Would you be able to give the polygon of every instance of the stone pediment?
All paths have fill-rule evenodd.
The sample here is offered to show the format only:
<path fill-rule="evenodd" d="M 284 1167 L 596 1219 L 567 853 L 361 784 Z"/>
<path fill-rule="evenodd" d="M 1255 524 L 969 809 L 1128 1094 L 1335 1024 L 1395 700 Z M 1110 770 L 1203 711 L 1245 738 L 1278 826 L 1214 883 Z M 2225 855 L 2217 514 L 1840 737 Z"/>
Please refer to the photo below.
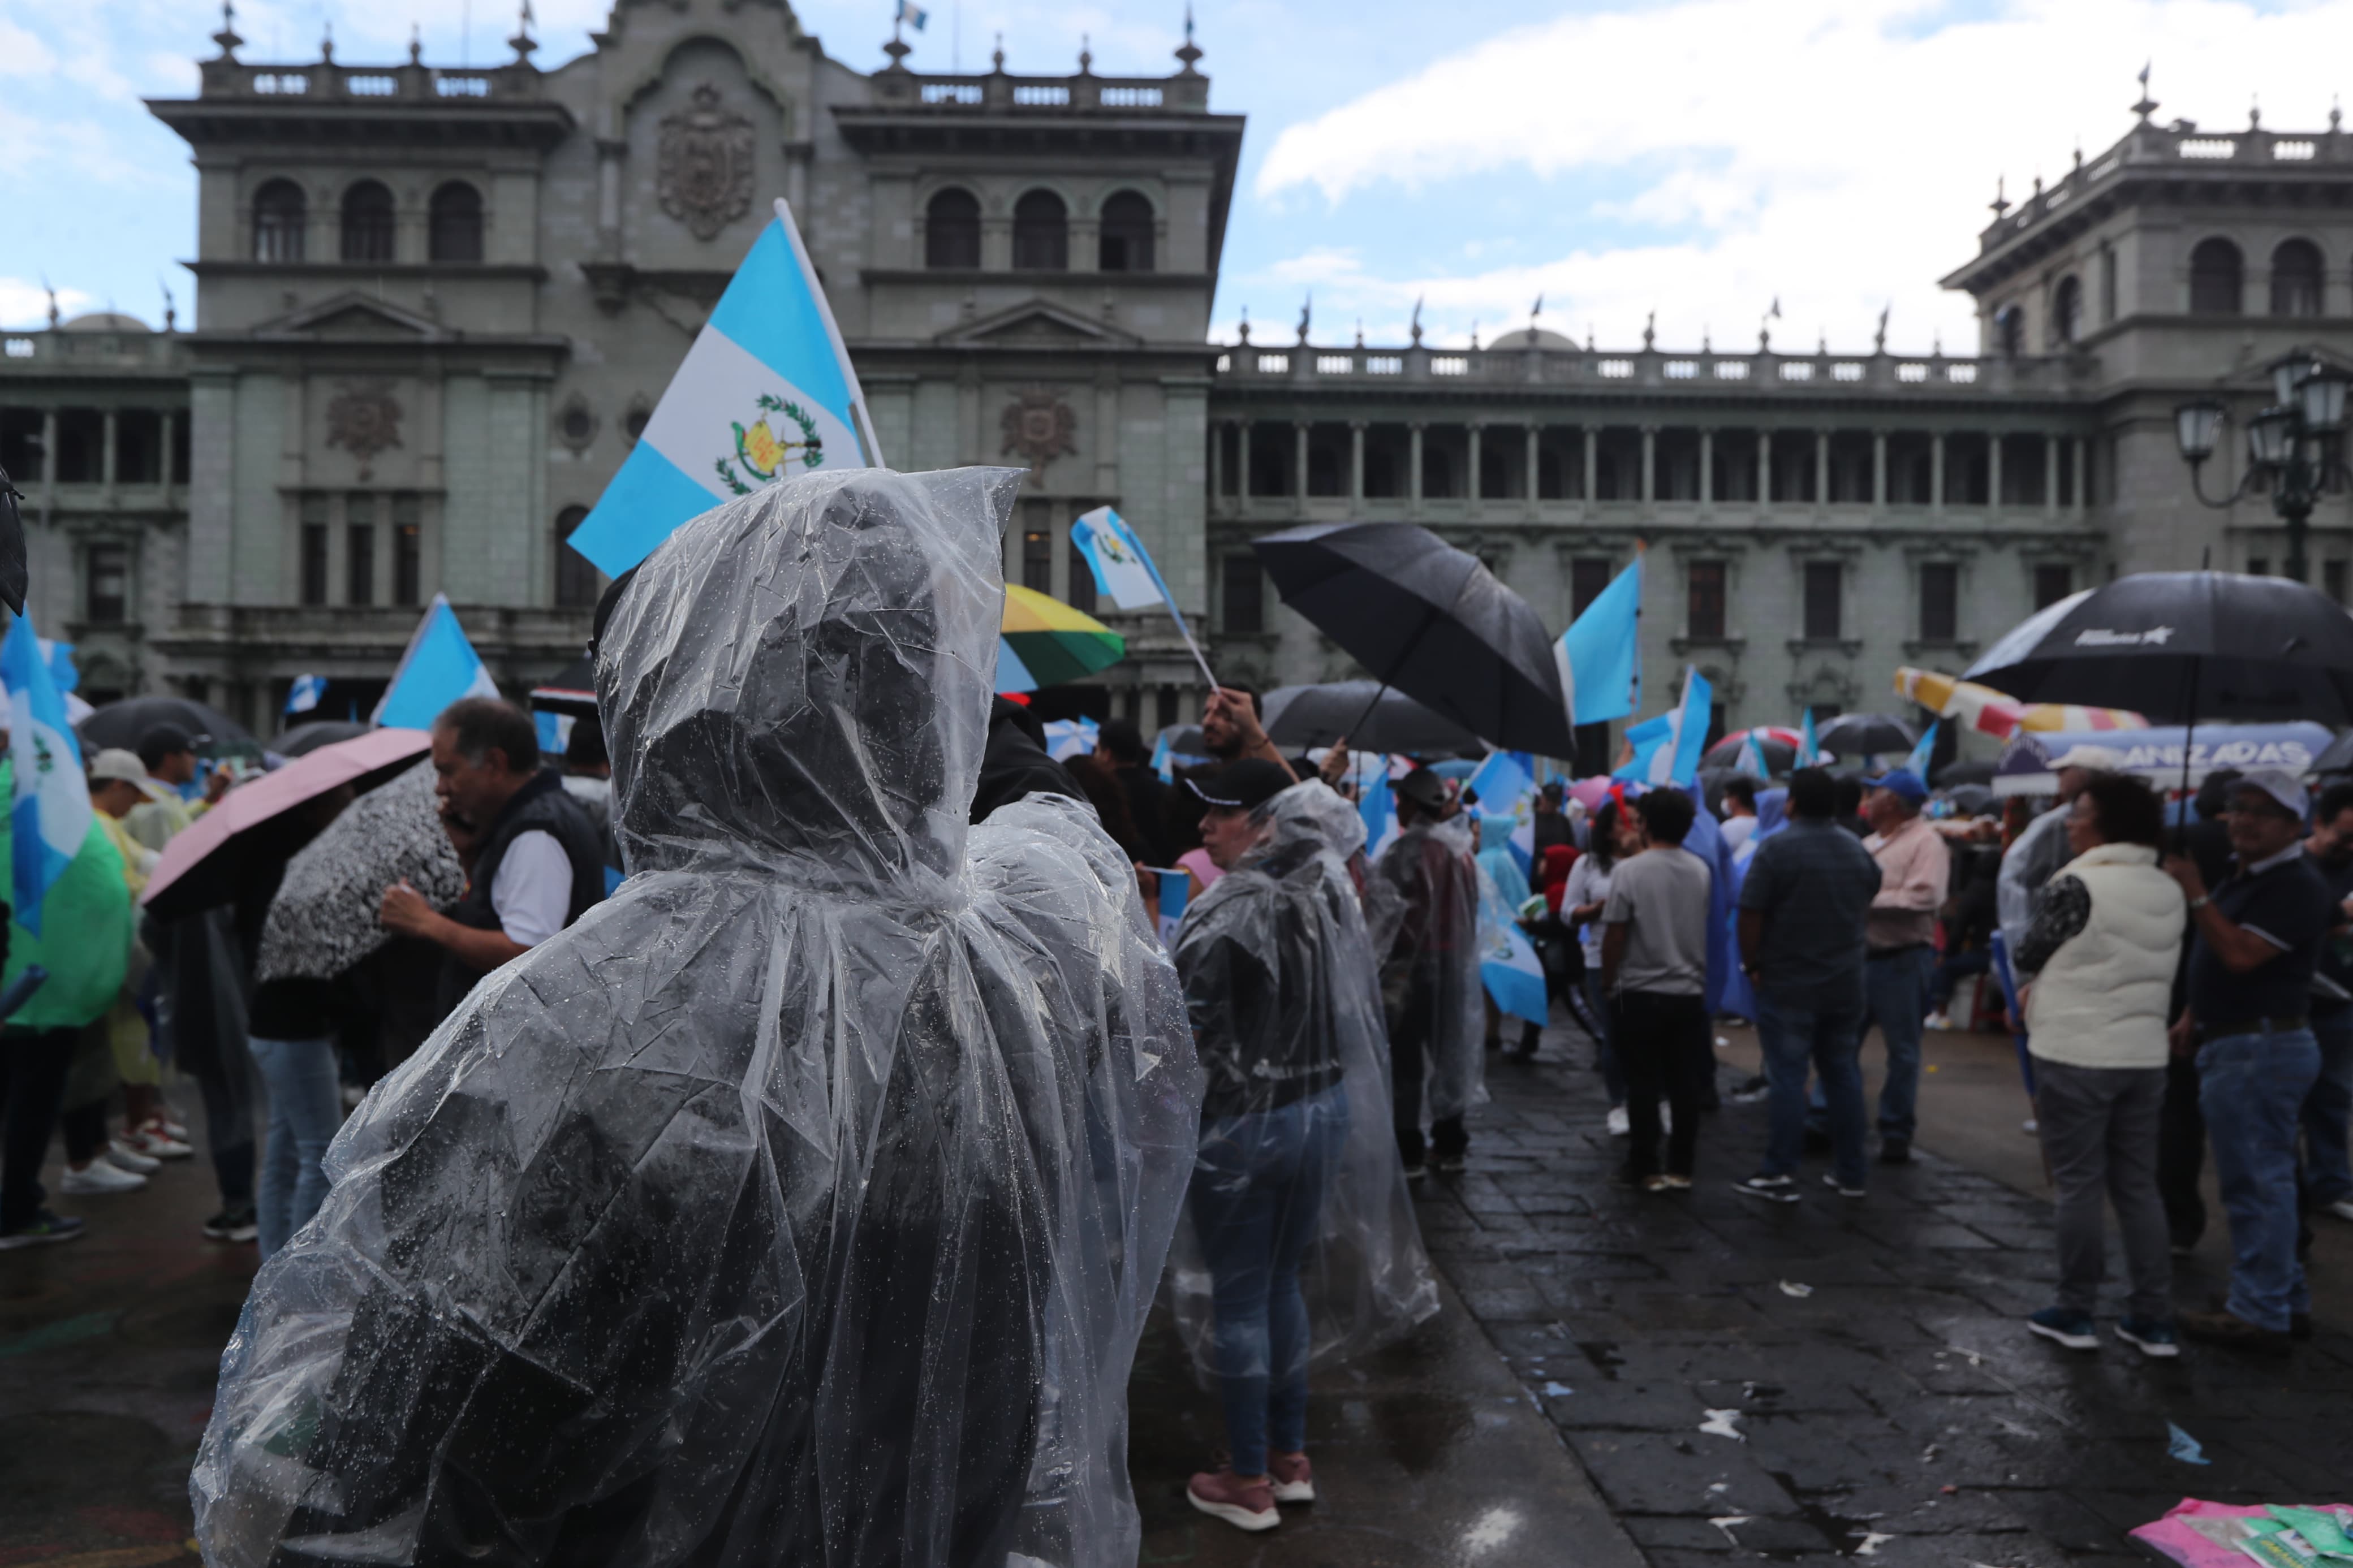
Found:
<path fill-rule="evenodd" d="M 942 346 L 1028 348 L 1132 348 L 1144 346 L 1143 337 L 1042 299 L 1033 299 L 996 313 L 963 323 L 934 339 Z"/>
<path fill-rule="evenodd" d="M 454 334 L 440 322 L 384 301 L 353 292 L 346 292 L 252 328 L 255 337 L 305 339 L 309 341 L 408 342 L 448 338 Z"/>

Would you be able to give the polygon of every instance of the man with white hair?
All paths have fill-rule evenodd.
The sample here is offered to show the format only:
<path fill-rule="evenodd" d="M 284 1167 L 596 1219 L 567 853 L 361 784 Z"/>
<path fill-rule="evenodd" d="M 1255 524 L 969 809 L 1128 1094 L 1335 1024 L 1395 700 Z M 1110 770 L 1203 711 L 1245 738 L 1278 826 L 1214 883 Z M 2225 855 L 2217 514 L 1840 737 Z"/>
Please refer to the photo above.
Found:
<path fill-rule="evenodd" d="M 2114 748 L 2077 743 L 2052 761 L 2058 791 L 2055 805 L 2035 818 L 2003 855 L 1997 883 L 1997 920 L 2010 952 L 2016 953 L 2031 923 L 2033 897 L 2072 857 L 2064 825 L 2074 799 L 2095 775 L 2123 772 L 2126 758 Z"/>

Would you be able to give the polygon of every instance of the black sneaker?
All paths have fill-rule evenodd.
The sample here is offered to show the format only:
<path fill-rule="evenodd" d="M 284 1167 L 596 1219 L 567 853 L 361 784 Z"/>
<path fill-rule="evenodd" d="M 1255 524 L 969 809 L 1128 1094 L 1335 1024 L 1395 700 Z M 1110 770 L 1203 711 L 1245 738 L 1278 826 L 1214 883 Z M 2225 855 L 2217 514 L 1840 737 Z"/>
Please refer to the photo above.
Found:
<path fill-rule="evenodd" d="M 202 1228 L 204 1235 L 212 1239 L 234 1243 L 252 1241 L 259 1236 L 256 1211 L 250 1205 L 239 1208 L 225 1210 L 203 1222 Z"/>
<path fill-rule="evenodd" d="M 22 1226 L 0 1232 L 0 1251 L 74 1240 L 85 1233 L 85 1222 L 78 1216 L 60 1216 L 45 1209 L 37 1210 L 33 1220 Z"/>
<path fill-rule="evenodd" d="M 1776 1203 L 1795 1204 L 1800 1199 L 1793 1178 L 1788 1175 L 1766 1175 L 1758 1174 L 1732 1183 L 1736 1190 L 1746 1195 Z"/>
<path fill-rule="evenodd" d="M 1897 1165 L 1909 1163 L 1911 1160 L 1911 1147 L 1909 1139 L 1898 1137 L 1883 1137 L 1881 1143 L 1880 1161 L 1883 1164 Z"/>
<path fill-rule="evenodd" d="M 1467 1151 L 1434 1151 L 1428 1157 L 1428 1168 L 1441 1173 L 1460 1173 L 1467 1168 Z"/>

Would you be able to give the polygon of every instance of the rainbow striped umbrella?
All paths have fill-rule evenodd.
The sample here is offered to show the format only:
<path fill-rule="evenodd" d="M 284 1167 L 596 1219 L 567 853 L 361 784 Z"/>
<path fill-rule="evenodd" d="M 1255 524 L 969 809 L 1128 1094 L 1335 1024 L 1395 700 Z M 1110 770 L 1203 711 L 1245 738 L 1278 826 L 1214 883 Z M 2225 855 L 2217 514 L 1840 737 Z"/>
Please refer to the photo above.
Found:
<path fill-rule="evenodd" d="M 1018 693 L 1075 679 L 1111 666 L 1125 656 L 1124 638 L 1098 621 L 1044 595 L 1018 585 L 1008 584 L 1002 622 L 996 689 Z"/>

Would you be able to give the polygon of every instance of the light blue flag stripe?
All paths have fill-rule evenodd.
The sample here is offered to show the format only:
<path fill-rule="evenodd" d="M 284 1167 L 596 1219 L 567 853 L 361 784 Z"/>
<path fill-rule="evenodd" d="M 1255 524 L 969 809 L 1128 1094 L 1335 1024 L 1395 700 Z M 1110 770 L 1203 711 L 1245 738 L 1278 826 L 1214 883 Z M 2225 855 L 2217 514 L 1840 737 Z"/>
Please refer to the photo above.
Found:
<path fill-rule="evenodd" d="M 1574 724 L 1585 724 L 1630 716 L 1641 704 L 1640 621 L 1641 556 L 1619 574 L 1556 642 L 1556 664 L 1560 668 Z"/>
<path fill-rule="evenodd" d="M 800 265 L 780 221 L 764 227 L 713 311 L 707 325 L 781 374 L 848 422 L 853 400 L 830 321 L 809 288 L 777 287 L 777 280 L 797 280 L 802 276 Z M 845 460 L 835 466 L 853 466 Z"/>
<path fill-rule="evenodd" d="M 641 440 L 632 450 L 589 517 L 571 534 L 568 543 L 608 575 L 617 576 L 643 559 L 652 546 L 681 523 L 720 504 L 716 498 L 649 444 Z"/>

